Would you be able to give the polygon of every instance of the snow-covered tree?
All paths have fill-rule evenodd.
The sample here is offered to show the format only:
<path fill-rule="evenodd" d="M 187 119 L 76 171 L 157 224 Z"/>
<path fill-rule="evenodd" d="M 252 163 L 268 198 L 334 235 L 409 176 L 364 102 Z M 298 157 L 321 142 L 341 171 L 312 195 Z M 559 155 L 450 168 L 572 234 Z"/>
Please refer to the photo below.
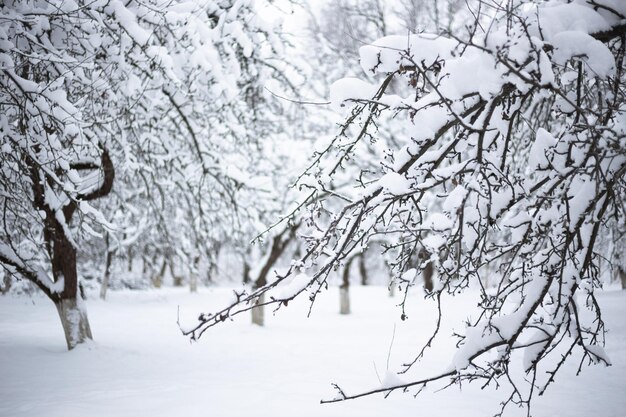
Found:
<path fill-rule="evenodd" d="M 253 1 L 130 1 L 108 0 L 88 2 L 31 0 L 2 2 L 0 26 L 0 124 L 1 134 L 0 201 L 4 214 L 0 237 L 0 263 L 11 273 L 33 282 L 57 304 L 69 349 L 91 338 L 87 314 L 80 299 L 76 257 L 78 247 L 88 245 L 92 236 L 109 235 L 106 253 L 116 246 L 172 262 L 175 255 L 185 261 L 196 259 L 224 234 L 236 235 L 242 216 L 254 206 L 253 199 L 241 199 L 239 194 L 253 190 L 246 180 L 256 175 L 253 147 L 261 143 L 266 133 L 278 128 L 281 109 L 263 89 L 265 80 L 282 71 L 275 57 L 281 45 L 274 26 L 259 17 Z M 115 188 L 116 204 L 110 206 L 101 199 Z"/>
<path fill-rule="evenodd" d="M 307 252 L 285 273 L 213 314 L 203 314 L 196 328 L 187 332 L 194 338 L 216 324 L 250 309 L 261 296 L 280 307 L 304 292 L 313 300 L 326 286 L 331 272 L 374 239 L 384 236 L 389 250 L 395 252 L 395 280 L 404 292 L 414 285 L 419 270 L 431 265 L 436 270 L 431 296 L 441 311 L 432 338 L 401 371 L 409 382 L 398 382 L 351 396 L 339 388 L 333 402 L 398 390 L 417 392 L 429 383 L 460 384 L 468 381 L 511 388 L 502 405 L 503 410 L 510 404 L 529 405 L 534 395 L 543 393 L 565 361 L 578 349 L 583 361 L 611 364 L 603 349 L 605 328 L 595 294 L 598 285 L 598 238 L 610 227 L 618 227 L 624 215 L 626 158 L 625 36 L 626 3 L 615 0 L 553 0 L 539 3 L 514 1 L 504 3 L 468 2 L 468 15 L 475 17 L 463 30 L 443 33 L 387 36 L 360 48 L 361 70 L 381 80 L 374 83 L 353 78 L 337 81 L 330 92 L 333 103 L 350 110 L 340 134 L 317 157 L 309 172 L 324 183 L 312 194 L 308 210 L 301 214 L 308 228 L 303 231 Z M 471 288 L 478 289 L 475 310 L 460 335 L 450 366 L 428 376 L 412 377 L 422 355 L 438 335 L 442 318 L 441 300 Z M 350 175 L 357 193 L 343 194 L 329 185 L 362 162 L 358 159 L 387 126 L 377 122 L 392 118 L 402 136 L 396 138 L 399 146 L 378 161 L 379 168 Z M 516 375 L 508 365 L 519 359 L 526 375 Z M 415 261 L 424 251 L 430 255 L 427 262 Z M 392 83 L 405 86 L 391 94 Z"/>
<path fill-rule="evenodd" d="M 357 63 L 359 48 L 391 33 L 406 33 L 413 31 L 435 30 L 441 27 L 449 28 L 459 26 L 453 22 L 461 21 L 467 10 L 459 9 L 455 1 L 449 0 L 384 2 L 377 0 L 343 0 L 338 1 L 315 3 L 308 8 L 309 21 L 307 38 L 310 48 L 306 48 L 308 61 L 315 63 L 316 71 L 310 76 L 308 86 L 313 90 L 313 94 L 321 94 L 324 99 L 331 93 L 333 83 L 340 77 L 366 77 L 367 82 L 376 82 L 377 74 L 369 71 L 364 74 Z M 394 119 L 394 113 L 377 116 L 375 134 L 367 131 L 362 139 L 371 143 L 368 147 L 354 147 L 349 139 L 355 135 L 356 124 L 345 124 L 340 135 L 344 137 L 339 146 L 351 149 L 351 164 L 334 175 L 330 183 L 319 178 L 317 188 L 332 188 L 348 198 L 355 198 L 359 193 L 352 188 L 354 177 L 365 179 L 363 173 L 378 171 L 389 150 L 400 146 L 397 139 L 409 135 L 406 124 L 398 124 Z M 342 124 L 341 118 L 349 114 L 349 109 L 339 102 L 325 108 L 318 108 L 316 114 L 324 114 L 315 127 L 316 131 L 323 132 L 316 148 L 323 153 L 326 148 L 330 149 L 338 144 L 331 139 L 336 135 L 336 123 Z M 385 258 L 393 258 L 393 251 L 382 252 L 378 250 L 368 250 L 369 264 L 384 268 Z M 348 304 L 350 278 L 341 272 L 340 298 L 342 306 Z M 387 88 L 389 92 L 401 95 L 409 94 L 405 81 L 393 79 Z M 349 270 L 351 257 L 342 261 Z M 378 244 L 385 244 L 386 238 L 381 234 Z M 359 269 L 363 269 L 363 257 L 359 257 Z M 334 202 L 327 200 L 327 203 L 342 205 L 341 199 Z M 390 295 L 396 288 L 390 285 Z M 333 213 L 336 207 L 326 208 Z M 324 170 L 318 170 L 318 174 L 324 174 Z M 369 247 L 375 243 L 370 240 Z"/>

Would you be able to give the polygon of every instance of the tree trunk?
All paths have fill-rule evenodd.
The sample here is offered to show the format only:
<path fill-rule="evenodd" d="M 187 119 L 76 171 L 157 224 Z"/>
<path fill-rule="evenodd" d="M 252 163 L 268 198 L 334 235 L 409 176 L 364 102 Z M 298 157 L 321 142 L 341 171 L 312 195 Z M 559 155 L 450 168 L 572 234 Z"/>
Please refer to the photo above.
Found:
<path fill-rule="evenodd" d="M 260 306 L 256 306 L 251 310 L 252 318 L 252 323 L 259 326 L 264 326 L 264 307 L 265 306 L 261 305 Z M 265 294 L 261 294 L 258 299 L 257 304 L 261 304 L 264 303 L 265 299 Z"/>
<path fill-rule="evenodd" d="M 79 344 L 93 339 L 86 310 L 83 301 L 79 296 L 75 298 L 62 299 L 54 302 L 56 307 L 61 321 L 65 336 L 68 349 L 69 351 Z"/>
<path fill-rule="evenodd" d="M 350 314 L 350 305 L 349 292 L 350 282 L 349 278 L 350 274 L 350 269 L 354 256 L 347 261 L 347 262 L 343 270 L 342 279 L 342 283 L 340 287 L 340 314 L 345 315 Z"/>
<path fill-rule="evenodd" d="M 1 288 L 1 292 L 3 295 L 8 293 L 10 290 L 12 285 L 11 274 L 8 273 L 8 271 L 5 271 L 3 281 L 3 287 Z"/>
<path fill-rule="evenodd" d="M 430 253 L 425 250 L 421 250 L 418 255 L 418 258 L 423 262 L 427 262 L 427 264 L 423 267 L 422 272 L 423 279 L 424 283 L 424 288 L 428 293 L 432 292 L 434 287 L 433 280 L 434 269 L 431 261 L 430 260 Z"/>
<path fill-rule="evenodd" d="M 163 280 L 162 277 L 163 279 L 162 275 L 158 274 L 154 276 L 153 275 L 152 281 L 153 287 L 159 289 L 157 288 L 161 288 Z"/>
<path fill-rule="evenodd" d="M 340 314 L 345 315 L 347 315 L 351 313 L 350 304 L 349 291 L 349 287 L 342 287 L 344 286 L 340 287 Z"/>
<path fill-rule="evenodd" d="M 189 282 L 189 286 L 191 294 L 192 293 L 196 293 L 198 288 L 198 276 L 203 268 L 203 263 L 201 266 L 201 261 L 199 256 L 198 256 L 194 258 L 194 267 L 192 271 L 190 271 Z"/>
<path fill-rule="evenodd" d="M 208 266 L 206 272 L 206 285 L 212 285 L 214 281 L 214 277 L 217 275 L 220 258 L 220 256 L 222 249 L 222 244 L 216 244 L 214 249 L 210 255 L 208 253 L 207 258 Z"/>
<path fill-rule="evenodd" d="M 99 295 L 102 300 L 106 300 L 106 296 L 108 288 L 109 281 L 110 275 L 110 257 L 111 257 L 110 253 L 107 253 L 105 270 L 102 282 L 101 284 L 100 293 Z"/>
<path fill-rule="evenodd" d="M 190 275 L 190 292 L 195 293 L 198 291 L 198 284 L 197 286 L 198 281 L 198 277 L 197 273 L 193 272 Z"/>
<path fill-rule="evenodd" d="M 108 288 L 110 276 L 112 259 L 113 257 L 113 251 L 109 247 L 109 235 L 107 232 L 105 239 L 106 246 L 107 250 L 105 262 L 105 269 L 103 279 L 100 290 L 100 298 L 105 301 L 106 295 Z"/>
<path fill-rule="evenodd" d="M 205 278 L 206 285 L 209 286 L 213 284 L 213 277 L 216 275 L 218 266 L 217 261 L 214 261 L 211 259 L 208 260 L 209 264 L 206 269 L 206 273 L 204 274 Z"/>
<path fill-rule="evenodd" d="M 128 249 L 127 256 L 128 254 L 127 264 L 127 268 L 128 272 L 132 272 L 133 270 L 133 254 L 132 247 L 129 247 Z"/>
<path fill-rule="evenodd" d="M 622 289 L 626 289 L 626 272 L 621 266 L 619 267 L 618 268 L 618 272 L 620 277 L 621 283 L 621 287 Z"/>
<path fill-rule="evenodd" d="M 194 261 L 195 266 L 194 270 L 190 271 L 189 274 L 189 292 L 198 292 L 198 275 L 199 275 L 202 268 L 199 258 L 196 258 Z"/>
<path fill-rule="evenodd" d="M 432 292 L 434 287 L 433 282 L 433 277 L 434 269 L 432 265 L 432 262 L 429 262 L 424 268 L 422 274 L 423 274 L 424 282 L 424 287 L 427 292 L 430 293 Z"/>
<path fill-rule="evenodd" d="M 361 278 L 361 285 L 365 286 L 369 283 L 366 265 L 365 264 L 365 257 L 363 252 L 359 257 L 359 270 Z"/>
<path fill-rule="evenodd" d="M 88 340 L 93 340 L 87 316 L 87 312 L 82 299 L 76 267 L 76 249 L 67 237 L 61 225 L 54 218 L 54 228 L 51 235 L 52 270 L 55 282 L 63 282 L 63 291 L 59 294 L 55 294 L 51 297 L 57 309 L 64 330 L 68 351 Z"/>
<path fill-rule="evenodd" d="M 152 283 L 155 288 L 161 288 L 163 281 L 163 279 L 167 265 L 167 263 L 165 259 L 164 259 L 161 267 L 159 271 L 156 275 L 152 277 Z"/>
<path fill-rule="evenodd" d="M 170 270 L 173 280 L 173 285 L 176 287 L 182 287 L 183 285 L 183 277 L 179 275 L 176 275 L 175 272 L 174 266 L 172 261 L 170 260 L 169 264 Z"/>
<path fill-rule="evenodd" d="M 156 259 L 156 255 L 151 257 L 146 253 L 145 248 L 142 257 L 142 278 L 148 280 L 152 283 L 155 273 L 155 269 L 157 264 Z"/>
<path fill-rule="evenodd" d="M 299 224 L 288 227 L 279 234 L 273 237 L 271 246 L 267 255 L 266 259 L 253 284 L 253 291 L 263 287 L 267 284 L 267 276 L 270 271 L 284 251 L 289 243 L 295 236 L 295 232 L 299 225 Z M 251 310 L 252 314 L 252 323 L 260 326 L 264 326 L 264 308 L 263 304 L 265 300 L 265 296 L 263 292 L 258 298 L 257 305 Z"/>
<path fill-rule="evenodd" d="M 243 262 L 243 284 L 245 285 L 249 283 L 250 283 L 251 279 L 250 278 L 250 271 L 251 269 L 249 264 L 245 259 Z"/>

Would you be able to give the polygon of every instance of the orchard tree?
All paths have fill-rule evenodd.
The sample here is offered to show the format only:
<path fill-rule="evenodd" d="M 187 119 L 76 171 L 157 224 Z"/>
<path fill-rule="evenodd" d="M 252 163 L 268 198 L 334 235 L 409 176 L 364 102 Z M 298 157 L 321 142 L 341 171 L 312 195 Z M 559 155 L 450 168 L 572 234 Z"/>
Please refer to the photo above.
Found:
<path fill-rule="evenodd" d="M 242 230 L 242 239 L 239 243 L 244 250 L 243 258 L 244 268 L 244 284 L 250 284 L 238 294 L 240 296 L 263 287 L 274 280 L 277 272 L 288 267 L 297 245 L 296 233 L 301 224 L 289 215 L 297 208 L 298 202 L 305 191 L 293 186 L 299 174 L 306 165 L 306 158 L 310 153 L 310 142 L 299 130 L 300 126 L 297 124 L 290 127 L 285 125 L 283 132 L 270 135 L 260 149 L 257 167 L 260 176 L 254 179 L 253 193 L 247 198 L 241 199 L 252 203 L 249 208 L 250 219 Z M 265 325 L 264 314 L 265 299 L 263 296 L 258 299 L 252 312 L 252 323 L 261 326 Z M 297 112 L 295 122 L 308 113 Z"/>
<path fill-rule="evenodd" d="M 270 80 L 289 86 L 286 63 L 278 58 L 282 50 L 282 39 L 275 34 L 279 28 L 261 18 L 253 2 L 217 2 L 205 12 L 210 14 L 209 28 L 201 17 L 191 15 L 179 29 L 183 31 L 181 36 L 171 37 L 166 27 L 154 32 L 181 66 L 172 66 L 178 81 L 175 85 L 166 79 L 158 84 L 160 89 L 148 94 L 135 118 L 133 137 L 127 140 L 131 158 L 123 176 L 125 194 L 121 197 L 135 208 L 129 215 L 140 218 L 149 227 L 128 247 L 133 253 L 144 258 L 147 265 L 146 271 L 160 283 L 166 270 L 170 270 L 178 285 L 186 278 L 193 290 L 200 275 L 204 275 L 215 267 L 219 250 L 227 241 L 230 246 L 246 246 L 252 238 L 250 231 L 268 205 L 262 202 L 275 197 L 274 192 L 263 185 L 266 178 L 283 172 L 267 161 L 266 151 L 290 132 L 294 116 L 286 104 L 266 91 L 265 84 Z M 204 44 L 212 42 L 211 48 Z"/>
<path fill-rule="evenodd" d="M 7 272 L 31 281 L 57 305 L 69 350 L 92 337 L 85 308 L 80 297 L 76 258 L 79 246 L 88 245 L 92 237 L 108 236 L 107 254 L 113 247 L 150 247 L 158 257 L 195 258 L 207 245 L 198 248 L 200 242 L 209 242 L 223 224 L 235 229 L 241 220 L 237 192 L 247 188 L 236 162 L 253 165 L 247 145 L 262 141 L 264 132 L 274 127 L 281 113 L 269 103 L 263 89 L 264 80 L 281 69 L 274 60 L 280 44 L 274 26 L 260 19 L 252 1 L 128 1 L 58 2 L 29 0 L 3 2 L 0 11 L 0 130 L 0 204 L 3 213 L 0 231 L 0 262 Z M 131 234 L 110 222 L 116 216 L 102 199 L 114 189 L 119 202 L 112 207 L 137 207 L 129 212 L 138 219 L 144 233 L 120 244 L 111 245 L 112 240 L 122 241 Z"/>
<path fill-rule="evenodd" d="M 575 350 L 581 352 L 581 365 L 586 361 L 611 365 L 603 349 L 605 328 L 595 291 L 600 286 L 598 241 L 608 228 L 623 226 L 626 166 L 625 3 L 608 0 L 579 0 L 567 3 L 555 0 L 538 3 L 512 1 L 504 3 L 468 2 L 469 15 L 474 16 L 461 32 L 388 36 L 360 48 L 360 63 L 364 72 L 381 78 L 375 83 L 352 78 L 335 83 L 331 94 L 334 104 L 348 106 L 350 113 L 340 133 L 316 159 L 309 173 L 329 183 L 358 164 L 359 149 L 371 146 L 369 139 L 384 134 L 377 122 L 389 116 L 403 128 L 398 147 L 380 161 L 380 170 L 352 174 L 353 186 L 361 190 L 356 197 L 313 192 L 307 209 L 300 214 L 308 228 L 300 233 L 308 250 L 286 273 L 212 314 L 205 314 L 187 334 L 194 338 L 213 326 L 252 308 L 262 295 L 279 309 L 299 294 L 307 293 L 312 302 L 326 286 L 330 272 L 381 235 L 386 237 L 388 249 L 396 254 L 393 266 L 396 281 L 405 293 L 414 285 L 418 271 L 431 264 L 436 272 L 430 297 L 436 302 L 440 313 L 430 340 L 401 371 L 410 382 L 399 382 L 354 395 L 338 387 L 332 402 L 399 390 L 417 393 L 428 384 L 458 384 L 469 382 L 509 389 L 502 403 L 502 413 L 510 403 L 530 407 L 532 396 L 543 393 Z M 470 288 L 478 289 L 475 310 L 461 334 L 450 366 L 425 377 L 411 377 L 426 349 L 438 336 L 443 315 L 441 300 Z M 520 359 L 526 374 L 521 378 L 510 369 L 511 361 Z M 393 82 L 404 84 L 407 93 L 390 94 Z M 430 255 L 429 262 L 414 261 L 424 251 Z"/>
<path fill-rule="evenodd" d="M 321 132 L 316 148 L 323 154 L 338 145 L 332 139 L 336 134 L 336 124 L 328 123 L 328 119 L 342 125 L 340 136 L 347 138 L 339 146 L 350 149 L 351 163 L 335 174 L 330 182 L 321 178 L 325 173 L 323 169 L 308 172 L 319 174 L 314 183 L 314 189 L 325 192 L 327 188 L 332 188 L 348 199 L 358 199 L 359 187 L 353 189 L 354 178 L 368 182 L 368 173 L 380 173 L 380 161 L 385 159 L 390 150 L 400 147 L 399 139 L 410 134 L 410 125 L 397 123 L 392 112 L 379 115 L 375 122 L 376 128 L 365 132 L 360 140 L 370 142 L 368 146 L 355 147 L 349 139 L 358 135 L 359 126 L 355 123 L 342 123 L 350 114 L 350 110 L 335 94 L 342 94 L 341 88 L 332 88 L 337 77 L 366 77 L 367 82 L 376 82 L 378 75 L 371 71 L 363 72 L 357 63 L 360 47 L 371 43 L 389 34 L 390 30 L 397 33 L 407 33 L 411 30 L 420 31 L 442 27 L 450 28 L 468 12 L 457 7 L 455 1 L 416 1 L 410 0 L 391 3 L 377 0 L 343 0 L 324 3 L 319 9 L 309 5 L 308 35 L 306 40 L 311 43 L 307 58 L 319 70 L 310 75 L 308 86 L 314 95 L 322 95 L 320 99 L 330 96 L 333 105 L 318 109 L 313 113 L 325 115 L 316 122 L 314 129 Z M 349 305 L 349 271 L 352 258 L 347 258 L 342 262 L 347 273 L 341 272 L 340 306 Z M 394 251 L 367 250 L 370 264 L 384 265 L 394 257 Z M 410 93 L 410 87 L 403 79 L 392 79 L 386 92 L 404 96 Z M 323 209 L 332 212 L 344 203 L 340 200 L 326 200 L 335 206 Z M 359 256 L 359 269 L 363 270 L 364 256 Z M 385 235 L 380 235 L 378 244 L 387 242 Z M 431 287 L 427 281 L 428 274 L 424 272 L 425 287 Z M 389 288 L 393 296 L 395 285 L 391 280 Z M 339 80 L 335 86 L 340 86 L 345 80 Z M 367 246 L 377 246 L 371 240 Z M 414 267 L 410 262 L 406 269 Z M 346 307 L 341 307 L 341 311 L 346 311 Z"/>

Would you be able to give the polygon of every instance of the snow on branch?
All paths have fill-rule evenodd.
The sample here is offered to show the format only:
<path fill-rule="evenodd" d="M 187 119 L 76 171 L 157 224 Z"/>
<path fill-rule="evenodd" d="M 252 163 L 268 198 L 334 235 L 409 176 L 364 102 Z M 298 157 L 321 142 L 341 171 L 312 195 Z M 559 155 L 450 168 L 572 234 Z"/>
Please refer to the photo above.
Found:
<path fill-rule="evenodd" d="M 353 253 L 382 239 L 387 255 L 391 257 L 395 284 L 406 293 L 415 283 L 411 268 L 423 269 L 425 264 L 414 261 L 419 253 L 428 252 L 438 275 L 430 296 L 437 300 L 477 289 L 477 307 L 458 337 L 457 350 L 449 367 L 431 376 L 347 396 L 341 387 L 332 402 L 398 390 L 409 391 L 443 379 L 454 385 L 466 381 L 508 388 L 501 412 L 511 403 L 529 407 L 534 394 L 543 393 L 572 351 L 580 349 L 583 361 L 611 364 L 603 349 L 605 328 L 594 293 L 598 286 L 599 238 L 623 205 L 626 167 L 626 124 L 623 21 L 626 5 L 606 1 L 528 3 L 515 1 L 506 8 L 475 13 L 465 29 L 436 35 L 387 36 L 360 49 L 361 66 L 368 76 L 380 77 L 378 83 L 351 78 L 334 83 L 330 101 L 347 115 L 338 135 L 316 154 L 301 183 L 314 185 L 301 239 L 306 243 L 306 254 L 285 273 L 250 294 L 246 294 L 218 313 L 201 317 L 194 337 L 226 318 L 251 308 L 256 300 L 288 278 L 305 272 L 311 301 L 327 285 L 329 274 Z M 426 345 L 402 371 L 408 376 L 438 333 L 445 310 L 440 308 L 436 329 Z M 371 160 L 370 144 L 387 140 L 389 150 L 383 158 Z M 523 351 L 525 375 L 520 379 L 509 366 Z M 351 187 L 317 198 L 346 177 Z M 280 304 L 287 300 L 272 298 L 264 304 Z"/>

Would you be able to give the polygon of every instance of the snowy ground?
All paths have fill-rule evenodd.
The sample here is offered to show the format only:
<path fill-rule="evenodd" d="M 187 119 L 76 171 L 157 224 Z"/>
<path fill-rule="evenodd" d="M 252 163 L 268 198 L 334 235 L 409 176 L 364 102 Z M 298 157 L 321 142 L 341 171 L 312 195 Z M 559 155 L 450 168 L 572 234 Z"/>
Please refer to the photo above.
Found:
<path fill-rule="evenodd" d="M 382 287 L 354 287 L 352 291 L 353 315 L 339 316 L 337 289 L 332 289 L 316 303 L 312 317 L 306 320 L 306 304 L 297 303 L 270 317 L 265 328 L 252 327 L 247 316 L 210 331 L 197 343 L 192 344 L 181 336 L 176 324 L 178 305 L 183 317 L 192 317 L 231 297 L 228 289 L 202 289 L 199 294 L 188 294 L 186 290 L 163 289 L 144 292 L 111 292 L 107 303 L 91 299 L 87 305 L 96 342 L 89 347 L 66 353 L 60 325 L 53 304 L 43 298 L 0 297 L 0 416 L 89 416 L 201 416 L 218 417 L 241 416 L 253 417 L 308 416 L 488 416 L 496 413 L 502 393 L 467 387 L 439 392 L 428 390 L 415 399 L 410 395 L 395 393 L 385 400 L 380 396 L 336 404 L 320 405 L 318 400 L 334 396 L 330 383 L 337 382 L 348 392 L 379 386 L 378 375 L 384 379 L 392 336 L 395 332 L 389 362 L 392 369 L 411 357 L 417 344 L 432 327 L 432 312 L 425 301 L 416 296 L 410 299 L 409 321 L 401 322 L 396 304 L 400 298 L 390 299 Z M 601 366 L 585 368 L 579 377 L 574 377 L 576 365 L 572 363 L 557 378 L 557 384 L 536 401 L 533 416 L 623 416 L 626 408 L 626 291 L 608 291 L 599 295 L 609 333 L 607 351 L 614 364 L 609 369 Z M 436 348 L 423 365 L 424 371 L 440 369 L 449 363 L 451 347 L 444 344 Z M 462 319 L 472 305 L 466 298 L 446 306 Z"/>

